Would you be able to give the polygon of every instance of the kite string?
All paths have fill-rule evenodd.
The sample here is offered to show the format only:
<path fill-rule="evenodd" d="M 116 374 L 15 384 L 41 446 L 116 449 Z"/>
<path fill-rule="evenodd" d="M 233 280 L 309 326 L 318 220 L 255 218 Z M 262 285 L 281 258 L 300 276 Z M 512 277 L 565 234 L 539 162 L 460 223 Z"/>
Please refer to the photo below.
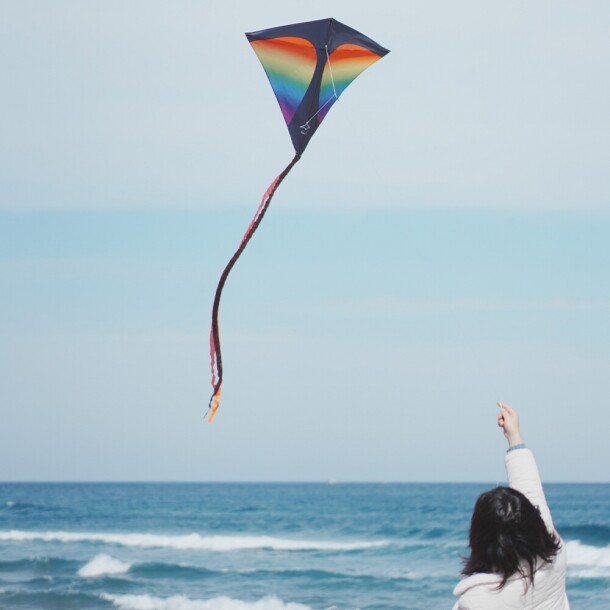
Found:
<path fill-rule="evenodd" d="M 300 153 L 295 153 L 294 157 L 286 167 L 274 180 L 266 191 L 256 212 L 237 249 L 226 266 L 221 275 L 216 291 L 212 312 L 212 322 L 210 334 L 210 350 L 213 393 L 208 406 L 209 422 L 211 423 L 218 408 L 222 389 L 223 373 L 218 317 L 221 296 L 227 277 L 254 233 L 260 224 L 268 208 L 274 193 L 286 176 L 301 157 Z"/>

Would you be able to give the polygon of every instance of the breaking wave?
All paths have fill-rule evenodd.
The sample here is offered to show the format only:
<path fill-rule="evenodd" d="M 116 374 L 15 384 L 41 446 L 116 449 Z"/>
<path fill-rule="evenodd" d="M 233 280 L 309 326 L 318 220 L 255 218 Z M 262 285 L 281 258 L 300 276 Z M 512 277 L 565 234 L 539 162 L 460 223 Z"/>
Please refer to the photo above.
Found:
<path fill-rule="evenodd" d="M 119 560 L 105 554 L 99 554 L 77 571 L 79 576 L 86 578 L 97 577 L 101 576 L 123 574 L 129 571 L 131 564 Z"/>
<path fill-rule="evenodd" d="M 577 540 L 566 542 L 566 547 L 569 575 L 578 578 L 606 578 L 610 577 L 610 545 L 605 547 L 597 547 L 583 544 Z"/>
<path fill-rule="evenodd" d="M 102 594 L 102 598 L 113 603 L 115 607 L 121 610 L 311 610 L 308 606 L 296 603 L 286 603 L 274 596 L 266 597 L 254 602 L 248 602 L 227 597 L 218 597 L 207 600 L 195 600 L 182 596 L 173 596 L 164 598 L 147 595 L 118 595 Z"/>
<path fill-rule="evenodd" d="M 195 533 L 183 535 L 165 535 L 141 533 L 112 533 L 68 532 L 64 531 L 44 532 L 13 530 L 9 531 L 0 531 L 0 541 L 38 541 L 71 543 L 76 542 L 98 542 L 129 547 L 152 548 L 169 548 L 183 550 L 203 550 L 219 552 L 264 549 L 283 551 L 349 551 L 383 547 L 389 545 L 387 541 L 366 542 L 362 541 L 351 542 L 321 541 L 287 539 L 268 536 L 203 536 Z"/>

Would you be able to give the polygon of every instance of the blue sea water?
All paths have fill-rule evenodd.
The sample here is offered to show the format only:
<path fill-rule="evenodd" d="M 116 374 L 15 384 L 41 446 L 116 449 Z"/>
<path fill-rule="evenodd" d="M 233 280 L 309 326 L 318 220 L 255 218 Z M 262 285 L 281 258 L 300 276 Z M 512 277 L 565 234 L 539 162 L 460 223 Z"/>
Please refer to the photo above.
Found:
<path fill-rule="evenodd" d="M 450 609 L 454 602 L 452 590 L 458 579 L 471 511 L 476 498 L 489 484 L 94 484 L 80 483 L 58 484 L 0 483 L 0 608 L 13 610 L 96 609 L 143 610 L 263 610 Z M 550 484 L 545 487 L 556 525 L 567 544 L 569 569 L 568 592 L 574 610 L 610 610 L 610 484 Z"/>

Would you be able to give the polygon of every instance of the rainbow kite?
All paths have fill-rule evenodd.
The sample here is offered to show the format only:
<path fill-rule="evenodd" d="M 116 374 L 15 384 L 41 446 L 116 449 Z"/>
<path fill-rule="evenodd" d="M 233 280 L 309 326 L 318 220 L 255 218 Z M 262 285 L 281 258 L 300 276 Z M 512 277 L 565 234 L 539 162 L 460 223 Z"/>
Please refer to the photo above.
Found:
<path fill-rule="evenodd" d="M 357 76 L 389 51 L 359 32 L 331 18 L 283 26 L 245 34 L 263 66 L 281 108 L 295 151 L 295 156 L 268 188 L 238 248 L 223 271 L 218 284 L 213 305 L 210 338 L 210 348 L 213 394 L 209 403 L 209 422 L 213 420 L 219 405 L 222 390 L 223 372 L 218 319 L 221 294 L 228 275 L 262 220 L 277 188 L 299 159 L 317 129 L 333 104 L 348 86 Z"/>

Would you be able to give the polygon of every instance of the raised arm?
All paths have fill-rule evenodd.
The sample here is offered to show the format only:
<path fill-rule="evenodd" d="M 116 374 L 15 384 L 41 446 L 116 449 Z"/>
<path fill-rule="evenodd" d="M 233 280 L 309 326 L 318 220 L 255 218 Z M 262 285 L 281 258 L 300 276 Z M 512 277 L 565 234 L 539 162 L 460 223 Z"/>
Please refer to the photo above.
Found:
<path fill-rule="evenodd" d="M 505 458 L 505 464 L 507 472 L 509 486 L 523 493 L 540 512 L 542 518 L 550 532 L 555 532 L 550 512 L 546 500 L 537 466 L 531 451 L 525 447 L 522 440 L 518 413 L 511 407 L 503 402 L 498 402 L 498 426 L 502 428 L 509 445 Z"/>

